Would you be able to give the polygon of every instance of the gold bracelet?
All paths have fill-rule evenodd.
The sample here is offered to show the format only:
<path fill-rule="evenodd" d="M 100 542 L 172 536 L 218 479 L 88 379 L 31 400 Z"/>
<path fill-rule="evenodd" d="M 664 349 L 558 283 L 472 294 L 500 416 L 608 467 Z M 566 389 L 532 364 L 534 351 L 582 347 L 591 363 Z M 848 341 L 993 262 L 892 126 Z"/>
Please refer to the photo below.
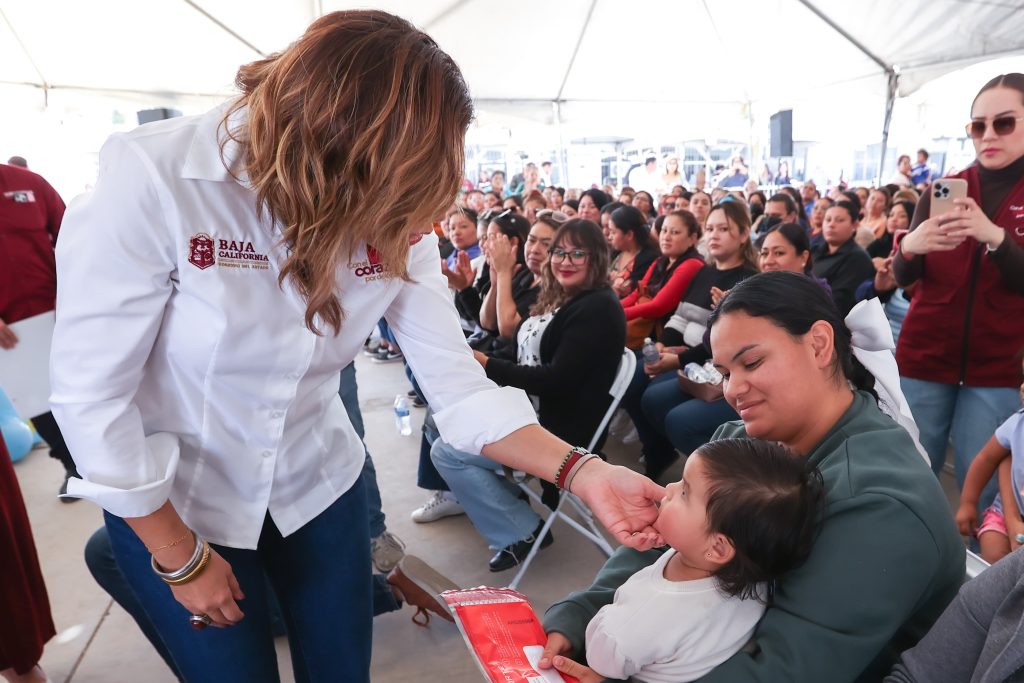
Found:
<path fill-rule="evenodd" d="M 204 539 L 203 544 L 204 545 L 202 555 L 196 567 L 187 574 L 178 579 L 172 580 L 163 579 L 165 583 L 171 586 L 180 586 L 188 583 L 194 580 L 204 570 L 208 563 L 211 556 L 211 549 L 208 543 Z"/>
<path fill-rule="evenodd" d="M 192 532 L 186 529 L 186 532 L 179 538 L 169 543 L 153 549 L 146 548 L 152 554 L 153 554 L 162 550 L 170 548 L 180 544 L 189 538 Z"/>

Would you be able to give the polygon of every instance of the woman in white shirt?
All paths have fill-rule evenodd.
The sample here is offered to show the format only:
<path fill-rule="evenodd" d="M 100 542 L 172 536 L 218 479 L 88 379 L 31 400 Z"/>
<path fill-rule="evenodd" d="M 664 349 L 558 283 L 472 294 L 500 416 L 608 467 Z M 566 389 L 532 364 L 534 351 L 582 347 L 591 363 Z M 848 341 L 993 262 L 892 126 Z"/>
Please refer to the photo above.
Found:
<path fill-rule="evenodd" d="M 69 484 L 69 493 L 103 506 L 116 558 L 186 680 L 276 681 L 278 677 L 260 581 L 265 571 L 283 604 L 297 681 L 368 681 L 374 599 L 395 603 L 386 583 L 371 579 L 365 494 L 359 479 L 364 452 L 337 396 L 337 377 L 381 316 L 388 320 L 436 413 L 435 418 L 445 440 L 562 484 L 582 496 L 619 540 L 642 549 L 661 540 L 651 527 L 661 489 L 635 474 L 582 455 L 540 428 L 525 394 L 489 382 L 466 346 L 437 259 L 436 242 L 428 226 L 454 199 L 463 173 L 463 139 L 473 110 L 458 66 L 427 36 L 397 17 L 377 11 L 347 11 L 325 15 L 287 50 L 240 68 L 240 98 L 203 116 L 172 119 L 114 136 L 103 146 L 96 188 L 68 211 L 58 250 L 58 310 L 52 357 L 52 405 L 83 478 Z"/>

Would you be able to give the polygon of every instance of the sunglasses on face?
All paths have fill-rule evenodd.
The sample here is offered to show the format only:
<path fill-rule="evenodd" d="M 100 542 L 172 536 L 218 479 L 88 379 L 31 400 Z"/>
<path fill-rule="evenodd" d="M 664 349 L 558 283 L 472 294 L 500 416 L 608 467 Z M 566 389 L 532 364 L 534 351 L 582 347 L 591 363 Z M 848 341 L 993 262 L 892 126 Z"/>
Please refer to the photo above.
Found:
<path fill-rule="evenodd" d="M 1024 120 L 1024 117 L 1000 116 L 991 120 L 991 127 L 994 133 L 998 136 L 1005 136 L 1014 132 L 1017 121 Z M 973 139 L 982 139 L 986 130 L 989 124 L 987 119 L 972 120 L 966 127 L 967 134 Z"/>
<path fill-rule="evenodd" d="M 586 251 L 578 249 L 569 251 L 559 248 L 551 249 L 551 260 L 554 262 L 560 262 L 568 260 L 571 265 L 578 265 L 583 263 L 590 254 Z"/>

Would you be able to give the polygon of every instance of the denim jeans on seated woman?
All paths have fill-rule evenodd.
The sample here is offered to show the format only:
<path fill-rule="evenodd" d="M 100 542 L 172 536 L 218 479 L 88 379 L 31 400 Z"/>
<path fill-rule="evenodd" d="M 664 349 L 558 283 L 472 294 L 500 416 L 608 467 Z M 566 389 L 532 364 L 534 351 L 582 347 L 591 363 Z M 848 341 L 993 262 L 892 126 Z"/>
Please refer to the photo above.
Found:
<path fill-rule="evenodd" d="M 650 378 L 645 374 L 641 351 L 635 351 L 637 362 L 633 377 L 620 403 L 620 407 L 629 415 L 636 429 L 645 460 L 649 467 L 659 468 L 662 463 L 672 460 L 675 456 L 673 447 L 660 428 L 652 424 L 644 413 L 641 404 L 642 397 L 647 388 L 652 384 L 676 378 L 675 371 L 670 372 Z"/>
<path fill-rule="evenodd" d="M 667 438 L 674 448 L 684 455 L 688 455 L 708 441 L 720 425 L 740 418 L 734 409 L 724 400 L 708 402 L 695 398 L 681 389 L 674 373 L 665 373 L 662 377 L 669 377 L 652 383 L 644 392 L 641 403 L 646 419 Z"/>
<path fill-rule="evenodd" d="M 278 669 L 270 624 L 265 575 L 278 596 L 287 626 L 296 682 L 320 681 L 369 681 L 372 616 L 400 608 L 382 574 L 372 574 L 364 483 L 360 480 L 322 513 L 289 537 L 282 537 L 268 514 L 256 551 L 213 546 L 229 564 L 246 597 L 238 603 L 245 616 L 240 623 L 228 628 L 191 629 L 188 611 L 174 599 L 170 589 L 151 571 L 149 552 L 123 519 L 104 513 L 116 562 L 185 680 L 249 683 L 279 683 Z"/>
<path fill-rule="evenodd" d="M 436 439 L 431 450 L 431 459 L 474 525 L 492 549 L 498 550 L 529 537 L 537 528 L 541 518 L 531 509 L 529 503 L 519 498 L 520 487 L 504 478 L 502 467 L 497 463 L 481 455 L 475 455 L 458 450 L 441 439 Z"/>

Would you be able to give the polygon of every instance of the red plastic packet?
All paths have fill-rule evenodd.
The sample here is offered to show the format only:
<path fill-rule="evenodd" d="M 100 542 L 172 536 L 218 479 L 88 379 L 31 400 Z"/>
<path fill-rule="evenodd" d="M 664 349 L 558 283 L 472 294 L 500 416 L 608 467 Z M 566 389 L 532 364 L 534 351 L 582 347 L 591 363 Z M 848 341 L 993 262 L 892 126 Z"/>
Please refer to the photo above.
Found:
<path fill-rule="evenodd" d="M 576 678 L 560 673 L 553 669 L 539 670 L 535 665 L 546 642 L 546 635 L 540 622 L 525 596 L 511 589 L 480 587 L 445 592 L 441 595 L 451 608 L 461 632 L 486 680 L 495 683 L 579 683 Z"/>

